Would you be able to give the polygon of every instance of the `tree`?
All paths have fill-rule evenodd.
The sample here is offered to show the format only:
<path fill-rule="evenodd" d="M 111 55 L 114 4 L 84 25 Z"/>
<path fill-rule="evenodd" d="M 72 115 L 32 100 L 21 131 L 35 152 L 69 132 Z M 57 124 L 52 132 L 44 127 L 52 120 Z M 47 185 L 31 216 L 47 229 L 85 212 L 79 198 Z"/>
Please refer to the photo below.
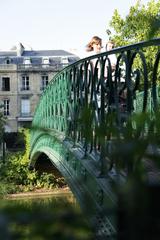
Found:
<path fill-rule="evenodd" d="M 113 34 L 110 33 L 109 36 L 115 43 L 116 46 L 123 46 L 136 43 L 154 38 L 160 37 L 160 0 L 154 1 L 156 0 L 150 0 L 147 5 L 141 4 L 141 0 L 137 0 L 136 4 L 130 8 L 128 15 L 126 17 L 122 18 L 118 12 L 118 10 L 115 10 L 111 20 L 110 22 L 110 26 L 113 30 Z M 156 55 L 159 47 L 149 47 L 143 50 L 143 51 L 145 55 L 147 63 L 149 81 L 151 81 L 152 77 L 153 64 L 154 64 Z M 137 58 L 134 62 L 134 67 L 137 68 L 137 66 L 141 66 L 141 61 Z M 160 79 L 160 69 L 158 72 L 157 79 Z M 107 34 L 109 30 L 111 32 L 108 28 L 107 32 Z"/>
<path fill-rule="evenodd" d="M 131 44 L 150 39 L 151 38 L 160 37 L 160 0 L 157 1 L 153 0 L 149 1 L 147 5 L 143 5 L 140 0 L 137 0 L 136 4 L 130 8 L 129 13 L 125 18 L 122 18 L 118 12 L 118 10 L 115 10 L 111 20 L 110 23 L 110 27 L 114 29 L 114 34 L 111 36 L 114 40 L 117 46 L 123 46 L 129 44 Z"/>

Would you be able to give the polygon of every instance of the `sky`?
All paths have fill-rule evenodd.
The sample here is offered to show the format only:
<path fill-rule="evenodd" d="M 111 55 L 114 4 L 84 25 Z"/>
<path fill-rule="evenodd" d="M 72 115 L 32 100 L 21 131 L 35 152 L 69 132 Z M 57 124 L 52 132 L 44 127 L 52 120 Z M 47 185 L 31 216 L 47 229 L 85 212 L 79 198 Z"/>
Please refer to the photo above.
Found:
<path fill-rule="evenodd" d="M 107 38 L 106 29 L 109 28 L 109 23 L 116 8 L 123 18 L 127 15 L 131 6 L 135 5 L 136 0 L 58 0 L 1 0 L 0 3 L 0 30 L 1 34 L 0 39 L 0 50 L 9 50 L 19 42 L 20 42 L 24 45 L 26 49 L 30 47 L 35 50 L 43 50 L 60 49 L 76 53 L 79 55 L 93 36 L 96 35 L 102 38 L 103 43 L 107 42 Z M 150 0 L 141 0 L 144 5 Z"/>

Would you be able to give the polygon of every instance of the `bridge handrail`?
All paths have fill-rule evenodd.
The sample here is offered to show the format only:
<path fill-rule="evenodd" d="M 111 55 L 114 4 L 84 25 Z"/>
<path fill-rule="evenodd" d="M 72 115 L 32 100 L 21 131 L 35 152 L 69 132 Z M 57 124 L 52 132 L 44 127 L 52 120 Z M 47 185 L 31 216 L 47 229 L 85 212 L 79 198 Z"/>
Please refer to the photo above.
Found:
<path fill-rule="evenodd" d="M 116 123 L 115 127 L 118 128 L 123 125 L 126 120 L 127 116 L 136 110 L 137 90 L 143 91 L 143 102 L 138 106 L 141 112 L 146 111 L 152 97 L 152 109 L 157 109 L 157 75 L 159 78 L 159 72 L 158 68 L 160 60 L 160 53 L 159 49 L 160 43 L 160 38 L 155 39 L 117 48 L 110 51 L 82 59 L 70 65 L 55 75 L 44 91 L 36 110 L 33 122 L 32 141 L 31 146 L 33 147 L 38 129 L 55 130 L 62 134 L 67 138 L 71 139 L 75 145 L 79 141 L 84 147 L 85 154 L 90 153 L 94 151 L 99 153 L 99 159 L 101 167 L 101 174 L 106 170 L 106 157 L 108 160 L 110 153 L 110 141 L 112 138 L 109 124 L 115 125 L 111 114 L 116 114 Z M 149 69 L 144 49 L 154 46 L 156 50 L 155 59 L 152 69 Z M 112 64 L 110 58 L 111 54 L 116 54 L 117 60 L 115 70 L 112 69 Z M 150 86 L 151 88 L 151 98 L 148 97 L 148 92 Z M 149 82 L 149 73 L 152 72 L 152 76 Z M 110 161 L 110 168 L 114 163 Z M 139 60 L 139 66 L 136 65 Z"/>
<path fill-rule="evenodd" d="M 138 43 L 132 44 L 128 44 L 130 45 L 115 48 L 109 51 L 103 52 L 99 54 L 92 55 L 79 60 L 62 69 L 61 72 L 59 72 L 53 76 L 52 82 L 57 76 L 58 75 L 74 66 L 78 65 L 83 61 L 88 60 L 92 60 L 99 57 L 108 55 L 108 56 L 113 54 L 117 54 L 121 52 L 127 51 L 134 50 L 142 48 L 145 48 L 149 46 L 159 46 L 160 44 L 160 38 L 155 38 L 148 41 L 142 41 Z M 46 90 L 47 92 L 47 87 L 46 87 L 43 93 L 43 95 Z"/>

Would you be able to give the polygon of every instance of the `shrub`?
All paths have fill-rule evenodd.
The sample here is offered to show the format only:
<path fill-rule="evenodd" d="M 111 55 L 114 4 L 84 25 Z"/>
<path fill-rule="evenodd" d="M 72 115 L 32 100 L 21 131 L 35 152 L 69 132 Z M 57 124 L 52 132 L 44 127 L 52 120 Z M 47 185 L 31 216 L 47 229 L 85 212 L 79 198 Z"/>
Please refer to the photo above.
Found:
<path fill-rule="evenodd" d="M 28 168 L 29 158 L 29 130 L 23 129 L 20 131 L 24 134 L 25 144 L 25 152 L 10 153 L 6 156 L 6 160 L 5 164 L 1 163 L 0 166 L 0 179 L 1 183 L 0 188 L 0 195 L 3 195 L 9 193 L 14 193 L 22 191 L 22 192 L 31 191 L 42 188 L 49 189 L 57 188 L 62 186 L 65 184 L 64 179 L 65 178 L 58 178 L 58 179 L 52 174 L 45 173 L 39 174 L 38 171 L 34 170 L 30 171 Z"/>

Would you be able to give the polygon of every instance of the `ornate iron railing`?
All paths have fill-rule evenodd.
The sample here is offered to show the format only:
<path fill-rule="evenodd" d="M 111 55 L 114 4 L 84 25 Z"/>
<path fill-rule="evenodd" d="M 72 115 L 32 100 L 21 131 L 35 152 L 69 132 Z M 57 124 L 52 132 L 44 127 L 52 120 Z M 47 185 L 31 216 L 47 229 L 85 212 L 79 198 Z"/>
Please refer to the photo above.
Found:
<path fill-rule="evenodd" d="M 43 93 L 38 106 L 36 110 L 33 122 L 33 127 L 54 131 L 73 141 L 73 145 L 78 144 L 84 149 L 84 155 L 91 154 L 95 154 L 98 159 L 100 174 L 105 174 L 113 165 L 113 161 L 109 158 L 110 142 L 114 137 L 112 133 L 114 128 L 118 129 L 124 124 L 128 116 L 134 111 L 141 112 L 148 110 L 153 110 L 157 108 L 158 99 L 157 88 L 159 79 L 160 45 L 160 38 L 145 42 L 141 42 L 133 45 L 122 47 L 77 61 L 77 62 L 65 68 L 53 78 Z M 152 63 L 148 63 L 145 55 L 146 49 L 151 47 L 156 53 Z M 111 58 L 109 58 L 116 53 L 117 62 L 114 70 L 113 68 Z M 35 134 L 33 130 L 32 137 L 32 141 L 31 146 L 33 146 Z M 116 119 L 113 120 L 113 115 L 116 115 Z"/>

